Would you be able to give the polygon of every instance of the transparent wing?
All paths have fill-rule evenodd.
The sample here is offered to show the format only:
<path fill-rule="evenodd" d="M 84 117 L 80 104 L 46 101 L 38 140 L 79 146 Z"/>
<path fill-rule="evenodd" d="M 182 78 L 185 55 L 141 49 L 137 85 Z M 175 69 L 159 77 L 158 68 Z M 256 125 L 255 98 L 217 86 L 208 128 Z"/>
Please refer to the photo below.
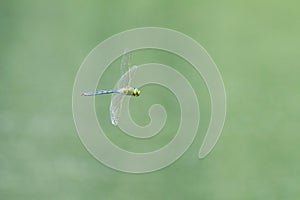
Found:
<path fill-rule="evenodd" d="M 138 66 L 134 66 L 130 68 L 129 69 L 126 73 L 124 73 L 120 79 L 117 84 L 117 88 L 116 89 L 126 88 L 130 87 L 130 85 L 132 78 L 134 75 L 136 71 L 137 67 Z"/>
<path fill-rule="evenodd" d="M 122 80 L 123 81 L 119 81 L 119 83 L 118 87 L 120 88 L 124 88 L 129 87 L 130 83 L 131 78 L 132 80 L 132 75 L 133 71 L 131 69 L 131 64 L 132 54 L 129 52 L 127 52 L 127 48 L 124 52 L 121 62 L 120 71 L 121 69 L 121 76 L 122 76 L 120 80 Z"/>
<path fill-rule="evenodd" d="M 121 67 L 120 65 L 121 75 L 122 75 L 120 79 L 116 85 L 116 89 L 122 90 L 124 88 L 129 88 L 131 80 L 137 68 L 137 66 L 135 66 L 131 67 L 131 60 L 132 54 L 126 51 L 125 49 L 121 62 Z M 124 98 L 125 94 L 121 93 L 122 94 L 113 94 L 112 96 L 110 108 L 111 121 L 113 125 L 117 126 L 119 121 L 122 105 Z"/>
<path fill-rule="evenodd" d="M 121 109 L 122 107 L 122 105 L 124 98 L 125 95 L 123 94 L 113 94 L 112 96 L 110 108 L 110 113 L 111 121 L 113 125 L 117 126 L 119 121 Z"/>
<path fill-rule="evenodd" d="M 117 126 L 119 121 L 120 115 L 125 94 L 123 93 L 117 94 L 119 93 L 114 93 L 112 96 L 110 108 L 111 121 L 113 125 Z M 121 90 L 124 88 L 128 88 L 132 77 L 135 73 L 137 68 L 139 68 L 136 66 L 134 66 L 128 70 L 120 79 L 117 84 L 117 85 L 116 89 L 120 89 Z"/>
<path fill-rule="evenodd" d="M 129 51 L 128 53 L 128 49 L 125 49 L 121 60 L 120 71 L 121 69 L 121 76 L 127 72 L 131 66 L 131 63 L 132 55 Z"/>

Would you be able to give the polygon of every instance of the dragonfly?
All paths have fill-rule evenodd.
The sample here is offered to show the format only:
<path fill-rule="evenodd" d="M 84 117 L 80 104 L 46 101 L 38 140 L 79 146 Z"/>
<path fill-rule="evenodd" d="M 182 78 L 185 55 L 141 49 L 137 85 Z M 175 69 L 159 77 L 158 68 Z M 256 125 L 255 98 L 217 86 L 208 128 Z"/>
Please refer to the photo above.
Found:
<path fill-rule="evenodd" d="M 119 125 L 118 124 L 120 119 L 120 115 L 123 102 L 125 96 L 136 96 L 134 97 L 140 96 L 141 92 L 138 88 L 132 87 L 131 86 L 131 81 L 138 67 L 136 66 L 131 66 L 131 62 L 132 54 L 126 50 L 125 50 L 122 57 L 121 62 L 120 68 L 121 70 L 121 77 L 116 85 L 115 89 L 111 90 L 102 90 L 94 92 L 88 92 L 82 93 L 82 96 L 91 96 L 107 94 L 112 94 L 112 97 L 110 107 L 110 113 L 111 123 L 115 126 Z"/>

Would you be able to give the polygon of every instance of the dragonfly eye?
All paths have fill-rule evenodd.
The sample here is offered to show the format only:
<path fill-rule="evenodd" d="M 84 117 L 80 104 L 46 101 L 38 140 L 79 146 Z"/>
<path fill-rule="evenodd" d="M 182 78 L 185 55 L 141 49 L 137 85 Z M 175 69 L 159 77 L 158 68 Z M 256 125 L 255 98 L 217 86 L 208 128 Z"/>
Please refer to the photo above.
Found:
<path fill-rule="evenodd" d="M 139 96 L 140 94 L 140 90 L 139 90 L 136 88 L 135 87 L 133 94 L 135 96 Z"/>

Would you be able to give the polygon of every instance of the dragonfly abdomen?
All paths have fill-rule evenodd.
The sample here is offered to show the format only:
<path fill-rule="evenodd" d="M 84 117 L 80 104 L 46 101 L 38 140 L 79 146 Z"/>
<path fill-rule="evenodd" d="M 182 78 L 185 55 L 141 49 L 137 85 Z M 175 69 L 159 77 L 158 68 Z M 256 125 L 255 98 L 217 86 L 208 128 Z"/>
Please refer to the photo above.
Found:
<path fill-rule="evenodd" d="M 90 92 L 84 93 L 81 95 L 86 96 L 92 96 L 96 95 L 109 94 L 116 93 L 120 93 L 120 91 L 118 90 L 100 90 L 102 91 Z"/>

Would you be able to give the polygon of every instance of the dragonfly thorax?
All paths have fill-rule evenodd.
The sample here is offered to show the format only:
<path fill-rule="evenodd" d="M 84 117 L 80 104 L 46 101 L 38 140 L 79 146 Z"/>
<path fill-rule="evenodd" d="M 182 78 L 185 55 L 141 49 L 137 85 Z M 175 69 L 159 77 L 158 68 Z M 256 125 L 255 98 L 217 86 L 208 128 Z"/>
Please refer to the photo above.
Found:
<path fill-rule="evenodd" d="M 122 93 L 127 95 L 138 96 L 139 96 L 141 92 L 140 91 L 140 90 L 136 88 L 131 87 L 127 89 L 126 88 L 122 89 Z"/>

